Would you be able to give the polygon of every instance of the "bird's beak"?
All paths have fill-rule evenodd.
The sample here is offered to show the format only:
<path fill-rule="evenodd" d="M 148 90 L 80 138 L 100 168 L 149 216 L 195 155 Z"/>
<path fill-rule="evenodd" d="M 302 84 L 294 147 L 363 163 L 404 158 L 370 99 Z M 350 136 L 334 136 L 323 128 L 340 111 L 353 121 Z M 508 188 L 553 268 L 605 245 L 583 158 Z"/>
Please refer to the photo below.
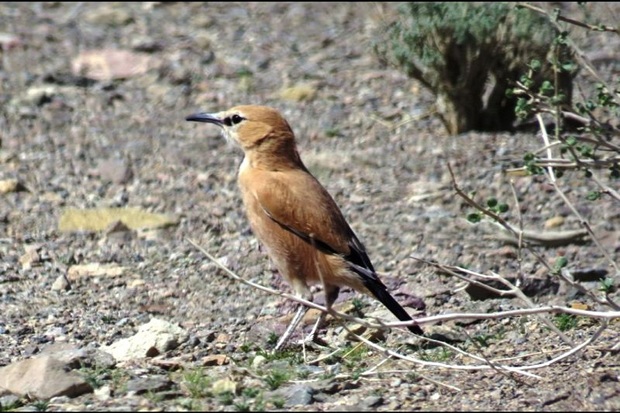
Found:
<path fill-rule="evenodd" d="M 223 126 L 223 121 L 219 114 L 215 113 L 208 113 L 202 112 L 204 113 L 198 113 L 190 115 L 186 117 L 186 121 L 194 121 L 199 122 L 210 123 L 215 124 L 219 126 Z"/>

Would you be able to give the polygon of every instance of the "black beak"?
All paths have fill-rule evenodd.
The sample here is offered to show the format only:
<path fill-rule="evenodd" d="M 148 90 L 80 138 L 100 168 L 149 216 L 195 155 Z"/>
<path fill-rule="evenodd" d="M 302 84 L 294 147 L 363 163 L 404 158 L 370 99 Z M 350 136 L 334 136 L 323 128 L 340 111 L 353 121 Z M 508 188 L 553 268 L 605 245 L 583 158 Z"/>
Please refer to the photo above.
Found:
<path fill-rule="evenodd" d="M 199 122 L 210 123 L 215 124 L 219 126 L 223 126 L 223 120 L 216 115 L 218 114 L 212 114 L 202 112 L 204 113 L 198 113 L 190 115 L 185 118 L 186 121 L 194 121 Z"/>

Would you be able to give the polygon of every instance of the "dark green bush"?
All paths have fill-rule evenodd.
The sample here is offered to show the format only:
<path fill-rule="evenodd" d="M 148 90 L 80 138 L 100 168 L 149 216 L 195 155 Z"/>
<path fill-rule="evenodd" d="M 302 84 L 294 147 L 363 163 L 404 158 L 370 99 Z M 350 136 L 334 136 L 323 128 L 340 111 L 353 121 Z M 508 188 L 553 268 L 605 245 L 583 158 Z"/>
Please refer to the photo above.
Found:
<path fill-rule="evenodd" d="M 515 113 L 516 97 L 507 93 L 521 77 L 531 71 L 529 78 L 537 88 L 546 80 L 550 81 L 564 103 L 570 104 L 573 72 L 566 70 L 570 55 L 569 48 L 557 39 L 559 34 L 551 23 L 543 16 L 507 3 L 404 3 L 399 10 L 399 19 L 385 28 L 383 33 L 378 36 L 374 46 L 376 52 L 383 60 L 400 68 L 409 76 L 418 80 L 436 94 L 438 111 L 449 133 L 453 135 L 470 130 L 512 130 L 516 117 Z M 531 61 L 539 62 L 537 70 L 532 71 Z"/>

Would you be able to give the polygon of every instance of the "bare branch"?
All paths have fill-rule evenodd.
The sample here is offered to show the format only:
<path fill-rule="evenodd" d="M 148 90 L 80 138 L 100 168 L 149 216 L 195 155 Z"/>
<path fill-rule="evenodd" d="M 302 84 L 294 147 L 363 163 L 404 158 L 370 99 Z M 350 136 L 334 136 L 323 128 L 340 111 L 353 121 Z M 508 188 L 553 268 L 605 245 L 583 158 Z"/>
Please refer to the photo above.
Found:
<path fill-rule="evenodd" d="M 620 34 L 620 31 L 616 28 L 602 25 L 596 26 L 563 16 L 558 13 L 557 19 L 589 30 L 596 31 L 605 31 Z M 527 8 L 550 17 L 548 12 L 543 9 L 526 2 L 519 2 L 516 6 Z"/>

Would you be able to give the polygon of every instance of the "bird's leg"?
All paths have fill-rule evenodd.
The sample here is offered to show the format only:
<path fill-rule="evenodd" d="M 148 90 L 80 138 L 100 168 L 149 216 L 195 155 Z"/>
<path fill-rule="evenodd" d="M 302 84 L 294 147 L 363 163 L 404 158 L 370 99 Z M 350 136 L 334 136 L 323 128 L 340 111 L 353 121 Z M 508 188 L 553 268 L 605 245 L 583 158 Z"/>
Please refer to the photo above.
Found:
<path fill-rule="evenodd" d="M 279 339 L 273 351 L 274 353 L 281 349 L 286 343 L 289 340 L 295 329 L 303 318 L 308 309 L 306 306 L 300 303 L 297 311 L 295 315 L 289 324 L 283 335 Z M 304 283 L 297 283 L 293 280 L 293 287 L 296 292 L 296 296 L 304 299 L 307 301 L 313 301 L 313 296 L 311 291 L 307 287 Z"/>
<path fill-rule="evenodd" d="M 303 304 L 299 304 L 299 307 L 296 314 L 283 334 L 278 341 L 273 351 L 274 353 L 280 350 L 286 343 L 289 339 L 307 311 L 307 307 Z"/>
<path fill-rule="evenodd" d="M 331 285 L 324 285 L 325 301 L 327 310 L 331 311 L 333 304 L 337 298 L 339 293 L 339 287 Z M 323 324 L 325 320 L 327 313 L 321 312 L 309 336 L 314 342 L 318 342 L 318 330 Z"/>
<path fill-rule="evenodd" d="M 326 283 L 319 259 L 315 260 L 316 269 L 322 284 L 324 290 L 326 307 L 328 311 L 331 311 L 331 307 L 333 303 L 336 299 L 338 295 L 339 291 L 339 287 L 330 285 Z M 321 312 L 309 336 L 312 341 L 316 343 L 318 340 L 318 330 L 323 323 L 326 317 L 326 313 Z M 318 250 L 313 234 L 309 234 L 310 242 L 314 248 Z"/>

